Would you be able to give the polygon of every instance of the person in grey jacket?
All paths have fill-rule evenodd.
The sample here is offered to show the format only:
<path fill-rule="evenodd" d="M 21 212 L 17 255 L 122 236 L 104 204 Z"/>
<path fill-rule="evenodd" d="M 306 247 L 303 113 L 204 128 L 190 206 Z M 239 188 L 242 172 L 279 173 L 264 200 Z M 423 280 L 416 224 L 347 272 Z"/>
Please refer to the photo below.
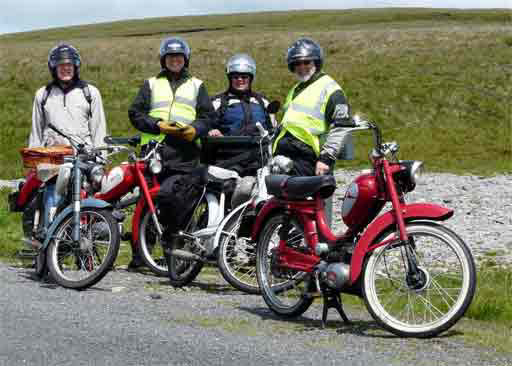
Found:
<path fill-rule="evenodd" d="M 50 50 L 48 58 L 48 68 L 53 80 L 47 85 L 42 87 L 36 92 L 33 105 L 32 127 L 29 139 L 29 147 L 50 146 L 60 144 L 70 144 L 66 139 L 47 127 L 50 122 L 63 132 L 79 141 L 94 147 L 104 145 L 104 138 L 106 134 L 106 120 L 100 93 L 96 87 L 80 79 L 81 58 L 77 49 L 67 44 L 59 44 Z"/>

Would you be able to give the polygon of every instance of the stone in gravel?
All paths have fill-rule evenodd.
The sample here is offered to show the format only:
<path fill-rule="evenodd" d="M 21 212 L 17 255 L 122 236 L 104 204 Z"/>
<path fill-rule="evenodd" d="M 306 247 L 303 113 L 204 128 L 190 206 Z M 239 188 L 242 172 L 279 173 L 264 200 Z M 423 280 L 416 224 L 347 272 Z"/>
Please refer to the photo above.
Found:
<path fill-rule="evenodd" d="M 162 299 L 162 296 L 161 295 L 156 293 L 153 293 L 149 295 L 151 299 L 158 300 L 158 299 Z"/>
<path fill-rule="evenodd" d="M 126 289 L 126 287 L 120 286 L 116 286 L 118 287 L 113 287 L 112 289 L 112 293 L 118 293 Z"/>

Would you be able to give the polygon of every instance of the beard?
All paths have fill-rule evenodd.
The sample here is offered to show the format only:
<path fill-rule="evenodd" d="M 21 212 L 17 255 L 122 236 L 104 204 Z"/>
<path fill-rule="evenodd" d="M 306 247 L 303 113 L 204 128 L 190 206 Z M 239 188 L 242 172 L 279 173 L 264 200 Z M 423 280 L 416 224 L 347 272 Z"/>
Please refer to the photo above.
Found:
<path fill-rule="evenodd" d="M 296 75 L 297 79 L 301 82 L 305 82 L 307 81 L 315 74 L 316 70 L 316 66 L 313 66 L 310 71 L 306 74 L 302 76 L 297 74 Z"/>

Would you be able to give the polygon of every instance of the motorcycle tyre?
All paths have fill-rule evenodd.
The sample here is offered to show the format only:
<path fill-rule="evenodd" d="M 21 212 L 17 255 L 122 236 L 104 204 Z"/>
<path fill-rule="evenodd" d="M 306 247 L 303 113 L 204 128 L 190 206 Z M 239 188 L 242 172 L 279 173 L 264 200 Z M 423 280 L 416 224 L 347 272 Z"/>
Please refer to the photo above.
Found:
<path fill-rule="evenodd" d="M 257 277 L 260 290 L 266 304 L 273 312 L 282 317 L 287 318 L 293 318 L 301 315 L 308 310 L 314 300 L 314 297 L 301 296 L 299 300 L 292 306 L 284 306 L 274 301 L 271 290 L 266 279 L 266 275 L 265 268 L 268 257 L 268 246 L 272 236 L 279 226 L 286 222 L 290 222 L 290 217 L 284 214 L 277 214 L 270 217 L 264 225 L 258 241 L 256 262 L 257 272 Z"/>
<path fill-rule="evenodd" d="M 153 225 L 153 220 L 148 206 L 146 206 L 142 212 L 141 216 L 138 239 L 137 251 L 144 264 L 148 267 L 150 271 L 157 275 L 166 277 L 169 275 L 169 271 L 164 269 L 156 263 L 155 259 L 151 255 L 151 254 L 147 245 L 146 230 L 148 227 L 152 226 L 155 231 L 155 239 L 161 243 L 161 239 L 156 231 Z M 168 267 L 167 261 L 164 253 L 164 259 Z"/>
<path fill-rule="evenodd" d="M 117 221 L 112 215 L 111 211 L 95 208 L 87 208 L 80 212 L 81 214 L 84 212 L 93 212 L 103 217 L 108 224 L 111 235 L 111 242 L 107 253 L 104 258 L 100 267 L 93 275 L 80 280 L 74 281 L 63 277 L 58 269 L 58 264 L 54 261 L 58 256 L 57 254 L 53 255 L 56 249 L 56 241 L 52 240 L 47 249 L 47 254 L 46 258 L 47 262 L 47 266 L 53 279 L 60 285 L 64 287 L 78 290 L 82 290 L 92 286 L 99 282 L 111 269 L 118 255 L 120 244 L 120 239 L 119 226 Z M 54 232 L 58 234 L 62 227 L 62 226 L 70 224 L 69 221 L 73 219 L 73 212 L 71 212 L 59 225 Z"/>
<path fill-rule="evenodd" d="M 234 274 L 230 268 L 226 254 L 228 245 L 230 241 L 224 238 L 220 240 L 220 243 L 218 249 L 218 266 L 221 273 L 225 280 L 234 287 L 239 290 L 251 294 L 259 294 L 261 293 L 256 277 L 254 277 L 255 285 L 248 284 L 240 279 Z M 237 224 L 241 221 L 242 217 L 240 215 L 236 215 L 230 219 L 228 223 L 227 222 L 222 231 L 231 232 Z"/>
<path fill-rule="evenodd" d="M 435 326 L 422 328 L 412 326 L 408 329 L 399 323 L 397 319 L 380 315 L 382 310 L 380 303 L 374 303 L 369 281 L 371 280 L 371 272 L 375 263 L 378 253 L 390 245 L 379 248 L 368 257 L 365 261 L 363 272 L 362 290 L 365 303 L 368 310 L 374 319 L 385 329 L 401 337 L 405 337 L 428 338 L 433 337 L 451 328 L 464 314 L 471 304 L 476 288 L 476 271 L 474 261 L 471 252 L 465 243 L 456 233 L 444 226 L 436 223 L 423 221 L 410 222 L 406 224 L 406 229 L 408 233 L 430 233 L 442 237 L 451 242 L 453 246 L 458 247 L 458 252 L 462 255 L 461 264 L 467 271 L 468 281 L 461 291 L 464 292 L 462 301 L 457 301 L 458 307 L 454 310 L 450 310 L 451 316 Z M 387 232 L 375 241 L 375 243 L 394 234 Z"/>

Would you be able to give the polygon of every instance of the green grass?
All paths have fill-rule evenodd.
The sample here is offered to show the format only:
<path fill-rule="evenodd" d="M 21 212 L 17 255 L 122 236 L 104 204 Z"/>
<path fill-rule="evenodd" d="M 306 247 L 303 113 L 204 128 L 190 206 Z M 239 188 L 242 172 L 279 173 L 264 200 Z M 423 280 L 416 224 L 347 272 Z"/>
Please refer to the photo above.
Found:
<path fill-rule="evenodd" d="M 424 160 L 430 170 L 489 175 L 512 172 L 511 81 L 512 69 L 510 63 L 512 52 L 510 12 L 502 10 L 399 9 L 368 9 L 364 10 L 284 12 L 147 19 L 54 29 L 0 36 L 0 117 L 2 121 L 0 140 L 2 146 L 0 179 L 19 177 L 23 172 L 18 150 L 26 145 L 30 129 L 32 103 L 35 90 L 45 84 L 49 77 L 46 65 L 47 52 L 57 41 L 66 40 L 79 48 L 83 59 L 82 76 L 99 87 L 103 97 L 110 133 L 117 135 L 136 134 L 127 117 L 127 110 L 144 79 L 159 72 L 158 49 L 162 37 L 177 33 L 186 38 L 192 47 L 191 72 L 204 80 L 211 95 L 226 88 L 224 63 L 234 52 L 248 52 L 256 59 L 258 67 L 255 88 L 273 99 L 283 100 L 294 81 L 285 64 L 286 49 L 292 41 L 301 36 L 313 37 L 322 45 L 326 54 L 325 70 L 341 83 L 354 110 L 372 119 L 382 127 L 385 140 L 397 140 L 401 146 L 402 158 Z M 366 157 L 371 145 L 371 137 L 364 133 L 357 136 L 357 157 L 353 162 L 339 162 L 340 166 L 359 167 L 367 165 Z"/>

